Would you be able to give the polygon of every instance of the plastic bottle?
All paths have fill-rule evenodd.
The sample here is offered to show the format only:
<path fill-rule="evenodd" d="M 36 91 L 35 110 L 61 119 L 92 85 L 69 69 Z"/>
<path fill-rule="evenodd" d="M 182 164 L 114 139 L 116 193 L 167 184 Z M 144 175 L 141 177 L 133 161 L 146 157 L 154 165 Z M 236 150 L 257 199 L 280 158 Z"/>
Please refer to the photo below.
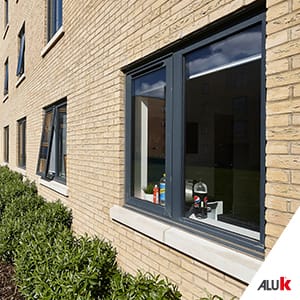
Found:
<path fill-rule="evenodd" d="M 159 187 L 160 194 L 159 192 L 159 195 L 160 205 L 165 206 L 165 204 L 166 196 L 165 198 L 166 193 L 165 195 L 166 189 L 166 175 L 165 172 L 160 180 Z"/>
<path fill-rule="evenodd" d="M 155 185 L 153 189 L 153 202 L 154 204 L 158 204 L 159 202 L 159 189 L 157 185 Z"/>

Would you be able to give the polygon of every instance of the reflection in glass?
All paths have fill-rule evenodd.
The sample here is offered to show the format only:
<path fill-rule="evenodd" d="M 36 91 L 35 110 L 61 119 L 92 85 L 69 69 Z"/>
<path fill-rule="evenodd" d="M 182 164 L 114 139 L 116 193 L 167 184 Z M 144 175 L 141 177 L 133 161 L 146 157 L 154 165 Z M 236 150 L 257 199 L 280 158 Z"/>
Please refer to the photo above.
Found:
<path fill-rule="evenodd" d="M 43 129 L 42 136 L 42 140 L 40 150 L 38 172 L 45 174 L 47 165 L 46 167 L 47 156 L 49 147 L 49 143 L 51 138 L 52 129 L 51 131 L 53 115 L 53 110 L 51 110 L 47 112 L 46 111 L 45 116 Z"/>
<path fill-rule="evenodd" d="M 24 168 L 26 165 L 26 119 L 25 119 L 18 121 L 18 166 Z"/>
<path fill-rule="evenodd" d="M 223 69 L 227 68 L 247 62 L 259 59 L 261 58 L 261 29 L 259 24 L 248 29 L 209 45 L 192 52 L 186 56 L 186 76 L 191 79 L 197 77 Z"/>
<path fill-rule="evenodd" d="M 66 106 L 64 106 L 58 109 L 58 137 L 59 135 L 58 144 L 58 176 L 64 178 L 66 178 L 66 162 L 67 158 L 66 147 Z"/>
<path fill-rule="evenodd" d="M 195 204 L 194 189 L 200 181 L 207 185 L 207 194 L 208 198 L 207 207 L 208 213 L 206 218 L 215 220 L 216 224 L 231 224 L 259 232 L 259 214 L 260 156 L 260 119 L 261 45 L 260 41 L 261 37 L 260 27 L 256 26 L 191 53 L 186 58 L 185 108 L 186 126 L 185 143 L 186 147 L 185 158 L 185 181 L 186 185 L 185 212 L 186 217 L 193 217 L 193 208 Z"/>
<path fill-rule="evenodd" d="M 133 88 L 134 92 L 133 99 L 133 117 L 134 121 L 133 134 L 133 154 L 132 158 L 133 168 L 133 181 L 132 193 L 135 197 L 146 200 L 144 189 L 151 184 L 159 184 L 159 181 L 165 171 L 165 92 L 166 78 L 165 69 L 163 68 L 141 76 L 133 80 Z M 149 201 L 152 201 L 152 196 L 150 196 Z M 152 192 L 150 187 L 150 192 Z"/>

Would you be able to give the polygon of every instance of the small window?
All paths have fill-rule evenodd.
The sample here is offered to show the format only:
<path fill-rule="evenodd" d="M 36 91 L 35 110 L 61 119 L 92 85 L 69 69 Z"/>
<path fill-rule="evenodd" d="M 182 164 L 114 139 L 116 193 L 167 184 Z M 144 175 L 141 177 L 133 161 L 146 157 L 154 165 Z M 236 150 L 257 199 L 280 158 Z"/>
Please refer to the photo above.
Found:
<path fill-rule="evenodd" d="M 8 163 L 9 161 L 9 126 L 5 126 L 7 127 L 4 127 L 4 144 L 3 142 L 4 148 L 4 162 Z"/>
<path fill-rule="evenodd" d="M 25 26 L 24 24 L 18 36 L 19 52 L 17 68 L 16 74 L 19 78 L 23 73 L 24 75 L 24 66 L 25 56 L 24 58 L 25 50 Z"/>
<path fill-rule="evenodd" d="M 18 167 L 23 168 L 27 167 L 26 166 L 26 118 L 22 118 L 24 119 L 19 120 L 17 125 L 18 129 L 18 133 L 17 131 L 18 136 L 17 145 L 18 145 L 17 152 L 17 163 Z"/>
<path fill-rule="evenodd" d="M 66 103 L 64 102 L 53 106 L 45 110 L 45 114 L 42 135 L 38 165 L 37 173 L 46 179 L 51 180 L 55 179 L 56 180 L 65 183 L 66 181 L 66 162 L 67 158 L 66 145 L 66 118 L 67 114 L 66 107 Z"/>
<path fill-rule="evenodd" d="M 48 0 L 48 41 L 50 41 L 50 40 L 62 25 L 62 0 Z"/>
<path fill-rule="evenodd" d="M 8 57 L 6 61 L 5 60 L 4 69 L 4 96 L 8 95 L 8 90 L 9 74 L 9 66 Z"/>
<path fill-rule="evenodd" d="M 8 5 L 8 0 L 4 0 L 4 28 L 8 25 L 9 21 L 9 16 L 8 7 L 9 3 Z"/>

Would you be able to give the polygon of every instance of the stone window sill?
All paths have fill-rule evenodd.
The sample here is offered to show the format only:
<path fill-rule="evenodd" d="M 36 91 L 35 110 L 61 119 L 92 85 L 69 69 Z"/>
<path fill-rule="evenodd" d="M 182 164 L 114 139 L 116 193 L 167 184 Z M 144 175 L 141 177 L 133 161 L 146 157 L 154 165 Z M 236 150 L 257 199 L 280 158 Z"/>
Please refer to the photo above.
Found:
<path fill-rule="evenodd" d="M 53 36 L 47 44 L 43 49 L 41 52 L 41 56 L 44 57 L 50 50 L 61 38 L 64 34 L 64 30 L 63 25 Z"/>
<path fill-rule="evenodd" d="M 7 101 L 8 97 L 8 94 L 6 94 L 3 99 L 3 103 Z"/>
<path fill-rule="evenodd" d="M 4 30 L 3 37 L 4 40 L 6 36 L 9 28 L 9 24 L 7 24 Z"/>
<path fill-rule="evenodd" d="M 16 87 L 17 87 L 23 82 L 26 77 L 24 73 L 18 78 L 18 79 L 16 83 Z"/>
<path fill-rule="evenodd" d="M 48 181 L 41 178 L 39 180 L 39 184 L 48 188 L 66 197 L 68 197 L 68 187 L 65 185 L 53 180 L 52 181 Z"/>
<path fill-rule="evenodd" d="M 110 215 L 111 219 L 127 226 L 143 234 L 194 258 L 204 263 L 246 283 L 250 283 L 251 279 L 258 270 L 262 262 L 262 261 L 216 243 L 163 222 L 143 215 L 139 213 L 126 208 L 114 205 L 110 210 Z"/>

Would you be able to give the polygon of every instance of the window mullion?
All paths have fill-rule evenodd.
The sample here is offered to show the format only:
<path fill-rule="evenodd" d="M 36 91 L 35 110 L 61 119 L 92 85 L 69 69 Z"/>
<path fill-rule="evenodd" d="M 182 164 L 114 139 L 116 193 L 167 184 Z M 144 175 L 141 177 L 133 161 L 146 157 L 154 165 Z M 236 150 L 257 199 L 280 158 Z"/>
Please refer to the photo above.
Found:
<path fill-rule="evenodd" d="M 172 213 L 173 217 L 178 220 L 182 217 L 182 213 L 184 209 L 182 200 L 184 196 L 184 179 L 183 181 L 184 168 L 183 164 L 184 158 L 184 124 L 184 116 L 183 93 L 183 84 L 177 84 L 183 82 L 183 61 L 181 53 L 175 53 L 173 57 L 173 82 L 174 80 L 172 100 L 174 108 L 173 111 L 173 119 L 172 128 L 173 142 L 172 146 L 173 152 L 173 191 L 172 204 L 173 202 Z"/>

